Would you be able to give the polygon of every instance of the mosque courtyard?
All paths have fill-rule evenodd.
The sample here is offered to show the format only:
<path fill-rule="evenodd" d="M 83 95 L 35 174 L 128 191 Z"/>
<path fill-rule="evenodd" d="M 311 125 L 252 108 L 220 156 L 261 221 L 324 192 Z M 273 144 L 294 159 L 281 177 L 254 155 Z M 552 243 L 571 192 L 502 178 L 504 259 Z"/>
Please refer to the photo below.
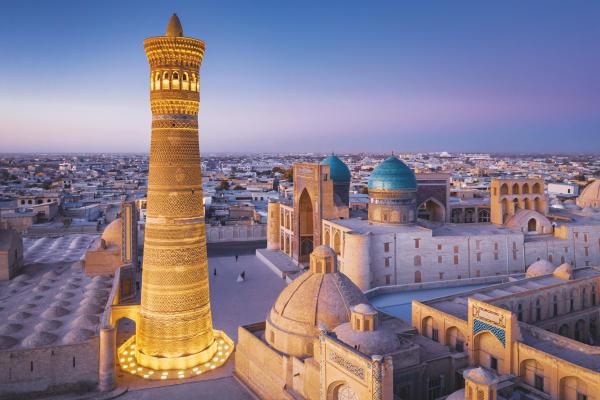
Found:
<path fill-rule="evenodd" d="M 237 326 L 263 321 L 279 293 L 287 284 L 273 273 L 253 254 L 242 250 L 238 252 L 219 251 L 215 256 L 209 256 L 209 262 L 211 301 L 214 328 L 225 331 L 233 340 L 237 341 Z M 130 400 L 162 398 L 181 399 L 189 398 L 200 399 L 253 399 L 252 395 L 232 376 L 235 359 L 235 352 L 223 367 L 183 382 L 177 380 L 151 381 L 118 370 L 118 388 L 127 388 L 127 392 L 117 398 Z M 242 271 L 246 272 L 244 282 L 237 282 L 238 276 Z M 239 254 L 236 262 L 235 254 Z M 217 274 L 213 274 L 216 268 Z"/>

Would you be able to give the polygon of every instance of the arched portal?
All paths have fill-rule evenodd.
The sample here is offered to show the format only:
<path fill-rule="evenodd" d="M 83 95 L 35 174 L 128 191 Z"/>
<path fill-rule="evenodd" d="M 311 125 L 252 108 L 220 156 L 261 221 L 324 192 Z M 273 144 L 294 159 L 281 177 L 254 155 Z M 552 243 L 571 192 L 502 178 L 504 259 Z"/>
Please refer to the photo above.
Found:
<path fill-rule="evenodd" d="M 456 326 L 454 326 L 447 329 L 446 334 L 445 341 L 446 339 L 446 344 L 452 351 L 462 352 L 466 349 L 464 349 L 465 338 L 463 334 L 459 330 Z"/>
<path fill-rule="evenodd" d="M 586 332 L 587 332 L 585 320 L 581 319 L 580 319 L 576 322 L 575 326 L 575 330 L 574 335 L 575 340 L 585 343 L 587 338 Z"/>
<path fill-rule="evenodd" d="M 590 399 L 592 394 L 589 390 L 585 382 L 579 378 L 574 376 L 568 376 L 570 377 L 565 377 L 560 380 L 560 399 L 569 400 Z"/>
<path fill-rule="evenodd" d="M 299 223 L 300 247 L 299 262 L 306 262 L 309 260 L 309 256 L 313 248 L 313 223 L 314 217 L 313 213 L 312 200 L 306 189 L 304 189 L 300 196 L 299 203 Z"/>
<path fill-rule="evenodd" d="M 445 210 L 442 204 L 437 200 L 433 198 L 429 198 L 421 204 L 418 208 L 418 218 L 428 220 L 434 222 L 445 222 Z"/>
<path fill-rule="evenodd" d="M 479 210 L 478 215 L 478 222 L 481 223 L 486 223 L 490 221 L 490 214 L 489 210 L 485 209 L 481 209 L 483 210 Z"/>
<path fill-rule="evenodd" d="M 535 218 L 531 218 L 528 222 L 528 232 L 537 232 L 537 221 Z"/>
<path fill-rule="evenodd" d="M 566 337 L 570 337 L 570 330 L 568 324 L 564 324 L 560 326 L 559 330 L 559 334 L 562 336 Z"/>
<path fill-rule="evenodd" d="M 328 400 L 359 400 L 359 398 L 355 391 L 345 382 L 336 382 L 330 386 L 327 397 Z"/>
<path fill-rule="evenodd" d="M 341 243 L 340 234 L 337 230 L 334 234 L 333 247 L 333 248 L 335 252 L 338 256 L 341 255 Z"/>
<path fill-rule="evenodd" d="M 477 334 L 474 338 L 474 345 L 473 350 L 474 352 L 475 364 L 482 366 L 486 368 L 498 371 L 503 362 L 502 355 L 497 351 L 502 348 L 502 345 L 497 337 L 489 331 L 487 330 Z"/>
<path fill-rule="evenodd" d="M 512 187 L 512 194 L 519 194 L 519 185 L 516 183 L 514 183 Z"/>

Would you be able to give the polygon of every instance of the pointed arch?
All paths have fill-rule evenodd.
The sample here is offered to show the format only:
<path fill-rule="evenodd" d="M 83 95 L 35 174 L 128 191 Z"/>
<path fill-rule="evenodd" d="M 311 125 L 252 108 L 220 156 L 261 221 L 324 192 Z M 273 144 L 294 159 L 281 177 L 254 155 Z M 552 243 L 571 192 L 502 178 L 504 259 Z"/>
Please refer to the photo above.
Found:
<path fill-rule="evenodd" d="M 437 199 L 433 197 L 429 197 L 419 205 L 418 210 L 418 218 L 425 219 L 434 222 L 444 222 L 446 217 L 446 212 L 445 208 L 441 202 Z"/>

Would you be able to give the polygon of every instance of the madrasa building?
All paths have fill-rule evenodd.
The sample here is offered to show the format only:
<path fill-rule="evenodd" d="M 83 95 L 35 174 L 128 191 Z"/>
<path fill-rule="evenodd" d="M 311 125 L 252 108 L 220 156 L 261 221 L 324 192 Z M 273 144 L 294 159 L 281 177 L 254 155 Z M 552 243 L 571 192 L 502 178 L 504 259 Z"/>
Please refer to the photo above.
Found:
<path fill-rule="evenodd" d="M 586 400 L 597 399 L 600 388 L 600 312 L 600 269 L 591 267 L 574 268 L 567 262 L 555 268 L 548 260 L 537 261 L 522 275 L 495 285 L 421 302 L 413 300 L 411 324 L 378 311 L 370 304 L 367 296 L 344 274 L 338 271 L 337 254 L 329 246 L 321 245 L 310 254 L 309 269 L 294 279 L 280 294 L 263 322 L 239 327 L 235 363 L 235 376 L 260 399 L 379 400 L 406 400 L 435 399 L 460 400 L 547 399 Z"/>
<path fill-rule="evenodd" d="M 489 206 L 479 209 L 467 220 L 474 223 L 452 223 L 451 206 L 449 199 L 449 177 L 442 174 L 415 174 L 405 163 L 393 156 L 380 163 L 373 171 L 368 181 L 369 199 L 367 215 L 355 215 L 349 207 L 350 170 L 338 157 L 333 155 L 318 163 L 300 163 L 294 165 L 294 180 L 293 199 L 269 202 L 267 248 L 256 253 L 268 264 L 277 264 L 281 253 L 298 265 L 306 265 L 312 249 L 324 244 L 333 248 L 337 256 L 339 270 L 346 275 L 363 291 L 379 286 L 472 278 L 523 273 L 529 265 L 539 260 L 546 260 L 555 266 L 567 262 L 576 267 L 600 264 L 600 194 L 598 181 L 592 183 L 581 195 L 578 204 L 570 204 L 562 210 L 549 211 L 543 180 L 537 178 L 515 179 L 494 179 L 491 184 Z"/>

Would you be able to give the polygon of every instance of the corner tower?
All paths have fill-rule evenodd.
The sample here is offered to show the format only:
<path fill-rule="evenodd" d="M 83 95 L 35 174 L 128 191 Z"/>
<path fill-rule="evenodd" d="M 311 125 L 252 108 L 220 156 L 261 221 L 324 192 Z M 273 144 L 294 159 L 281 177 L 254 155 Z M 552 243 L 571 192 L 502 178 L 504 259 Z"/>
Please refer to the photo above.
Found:
<path fill-rule="evenodd" d="M 170 19 L 165 36 L 152 37 L 143 41 L 150 68 L 150 92 L 152 123 L 146 228 L 144 246 L 144 265 L 142 278 L 141 301 L 137 318 L 135 342 L 128 343 L 128 348 L 135 349 L 135 357 L 138 365 L 153 370 L 176 370 L 179 378 L 207 369 L 211 369 L 223 363 L 231 352 L 233 343 L 221 332 L 213 331 L 210 304 L 208 271 L 198 132 L 199 86 L 199 71 L 206 45 L 200 40 L 183 36 L 183 29 L 175 13 Z M 172 378 L 167 371 L 160 376 Z"/>

